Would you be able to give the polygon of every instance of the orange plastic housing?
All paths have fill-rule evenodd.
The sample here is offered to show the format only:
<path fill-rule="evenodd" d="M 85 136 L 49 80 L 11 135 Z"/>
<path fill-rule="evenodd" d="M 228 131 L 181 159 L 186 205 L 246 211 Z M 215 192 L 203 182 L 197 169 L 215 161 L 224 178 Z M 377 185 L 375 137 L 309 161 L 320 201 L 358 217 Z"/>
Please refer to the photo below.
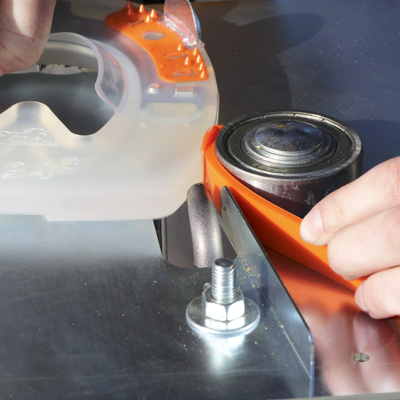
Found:
<path fill-rule="evenodd" d="M 201 55 L 197 47 L 190 50 L 185 47 L 180 38 L 176 33 L 160 22 L 160 17 L 155 10 L 147 11 L 142 4 L 139 8 L 133 6 L 129 0 L 127 5 L 122 9 L 107 16 L 105 22 L 111 27 L 119 31 L 139 44 L 142 48 L 146 50 L 151 57 L 157 69 L 159 76 L 164 80 L 172 82 L 176 82 L 199 81 L 207 79 L 207 71 Z"/>
<path fill-rule="evenodd" d="M 215 153 L 215 140 L 222 127 L 216 125 L 208 131 L 204 138 L 202 146 L 202 153 L 204 165 L 204 183 L 212 198 L 219 212 L 221 208 L 221 188 L 226 185 L 231 192 L 262 245 L 267 246 L 346 287 L 354 290 L 361 284 L 362 279 L 347 281 L 331 270 L 328 262 L 326 246 L 322 247 L 314 246 L 303 242 L 299 234 L 301 219 L 266 200 L 255 193 L 242 184 L 223 167 L 218 160 Z"/>

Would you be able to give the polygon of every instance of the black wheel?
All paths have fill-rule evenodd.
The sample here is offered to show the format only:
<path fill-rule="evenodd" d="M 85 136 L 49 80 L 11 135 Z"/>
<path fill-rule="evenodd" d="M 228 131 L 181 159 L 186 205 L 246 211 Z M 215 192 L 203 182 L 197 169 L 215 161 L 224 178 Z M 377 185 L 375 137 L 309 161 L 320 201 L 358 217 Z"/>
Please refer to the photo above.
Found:
<path fill-rule="evenodd" d="M 320 115 L 303 112 L 285 111 L 281 112 L 258 113 L 232 121 L 221 130 L 216 141 L 216 154 L 218 159 L 225 168 L 240 181 L 266 199 L 299 216 L 303 216 L 319 201 L 329 193 L 358 177 L 361 173 L 362 145 L 360 138 L 353 129 L 336 120 Z"/>

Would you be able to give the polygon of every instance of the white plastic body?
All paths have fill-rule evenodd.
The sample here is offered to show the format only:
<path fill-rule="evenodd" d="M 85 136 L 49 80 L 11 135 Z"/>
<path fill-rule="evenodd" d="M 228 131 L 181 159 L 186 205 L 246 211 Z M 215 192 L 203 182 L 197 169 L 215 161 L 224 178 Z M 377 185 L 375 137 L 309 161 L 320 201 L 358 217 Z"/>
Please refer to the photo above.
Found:
<path fill-rule="evenodd" d="M 97 93 L 116 113 L 97 133 L 86 136 L 77 135 L 67 129 L 47 105 L 35 102 L 24 102 L 14 105 L 0 115 L 0 214 L 42 215 L 47 221 L 101 221 L 163 218 L 174 212 L 186 199 L 187 191 L 193 184 L 202 181 L 201 146 L 203 135 L 217 121 L 218 107 L 218 94 L 212 66 L 199 41 L 199 47 L 207 68 L 208 79 L 200 82 L 168 83 L 158 77 L 150 56 L 127 38 L 118 35 L 102 38 L 98 33 L 95 41 L 88 38 L 89 34 L 84 36 L 68 33 L 53 34 L 41 62 L 50 62 L 55 52 L 58 59 L 52 62 L 79 65 L 79 51 L 68 51 L 76 47 L 96 57 L 98 66 Z M 81 63 L 90 63 L 90 56 L 84 55 Z"/>

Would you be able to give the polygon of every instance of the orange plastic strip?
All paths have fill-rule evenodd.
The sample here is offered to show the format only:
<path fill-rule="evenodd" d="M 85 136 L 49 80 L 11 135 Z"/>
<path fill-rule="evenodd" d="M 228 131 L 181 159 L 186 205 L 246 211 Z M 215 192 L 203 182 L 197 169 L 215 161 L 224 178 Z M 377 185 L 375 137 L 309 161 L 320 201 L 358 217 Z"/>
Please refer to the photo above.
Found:
<path fill-rule="evenodd" d="M 313 246 L 302 241 L 299 234 L 301 219 L 264 199 L 243 185 L 222 166 L 215 155 L 215 140 L 222 127 L 216 125 L 208 131 L 204 138 L 202 146 L 202 153 L 204 165 L 204 184 L 212 197 L 217 209 L 221 210 L 221 188 L 226 185 L 231 192 L 258 238 L 263 245 L 267 246 L 346 287 L 354 290 L 361 284 L 362 279 L 347 281 L 333 271 L 329 266 L 326 247 Z"/>
<path fill-rule="evenodd" d="M 134 7 L 129 0 L 127 5 L 121 10 L 111 14 L 105 18 L 105 22 L 111 27 L 119 31 L 136 42 L 144 49 L 148 52 L 152 59 L 159 75 L 163 80 L 174 82 L 203 81 L 208 78 L 207 71 L 203 59 L 197 47 L 190 50 L 185 47 L 178 35 L 165 25 L 160 23 L 160 17 L 155 10 L 147 11 L 142 4 L 140 8 Z"/>

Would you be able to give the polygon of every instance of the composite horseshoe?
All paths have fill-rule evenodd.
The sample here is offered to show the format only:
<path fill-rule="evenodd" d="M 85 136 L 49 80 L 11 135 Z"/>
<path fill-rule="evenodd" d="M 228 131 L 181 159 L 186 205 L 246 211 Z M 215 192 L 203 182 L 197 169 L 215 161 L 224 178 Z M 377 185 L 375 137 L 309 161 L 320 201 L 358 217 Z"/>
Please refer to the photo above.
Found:
<path fill-rule="evenodd" d="M 86 24 L 68 24 L 68 17 L 63 21 L 55 20 L 52 33 L 41 59 L 33 69 L 12 77 L 14 90 L 20 79 L 29 79 L 28 75 L 40 75 L 37 79 L 57 79 L 57 74 L 62 74 L 74 84 L 72 75 L 97 75 L 93 97 L 83 94 L 83 101 L 77 98 L 78 89 L 71 94 L 67 86 L 63 93 L 47 82 L 44 99 L 24 101 L 19 100 L 0 115 L 0 190 L 2 194 L 0 214 L 42 215 L 47 221 L 95 221 L 145 219 L 158 219 L 172 214 L 185 201 L 187 190 L 202 179 L 200 148 L 204 132 L 217 121 L 218 107 L 218 93 L 214 72 L 209 58 L 199 37 L 198 23 L 189 2 L 168 1 L 162 17 L 154 10 L 148 10 L 143 6 L 137 7 L 129 2 L 120 11 Z M 90 125 L 93 118 L 88 110 L 97 106 L 97 119 L 104 120 L 104 125 L 94 132 L 74 132 L 74 128 L 69 128 L 77 117 L 72 114 L 61 120 L 46 103 L 46 96 L 56 97 L 62 112 L 75 106 L 82 115 L 88 108 L 86 124 Z M 27 93 L 27 86 L 22 83 L 20 92 Z M 3 91 L 3 97 L 17 91 Z"/>

